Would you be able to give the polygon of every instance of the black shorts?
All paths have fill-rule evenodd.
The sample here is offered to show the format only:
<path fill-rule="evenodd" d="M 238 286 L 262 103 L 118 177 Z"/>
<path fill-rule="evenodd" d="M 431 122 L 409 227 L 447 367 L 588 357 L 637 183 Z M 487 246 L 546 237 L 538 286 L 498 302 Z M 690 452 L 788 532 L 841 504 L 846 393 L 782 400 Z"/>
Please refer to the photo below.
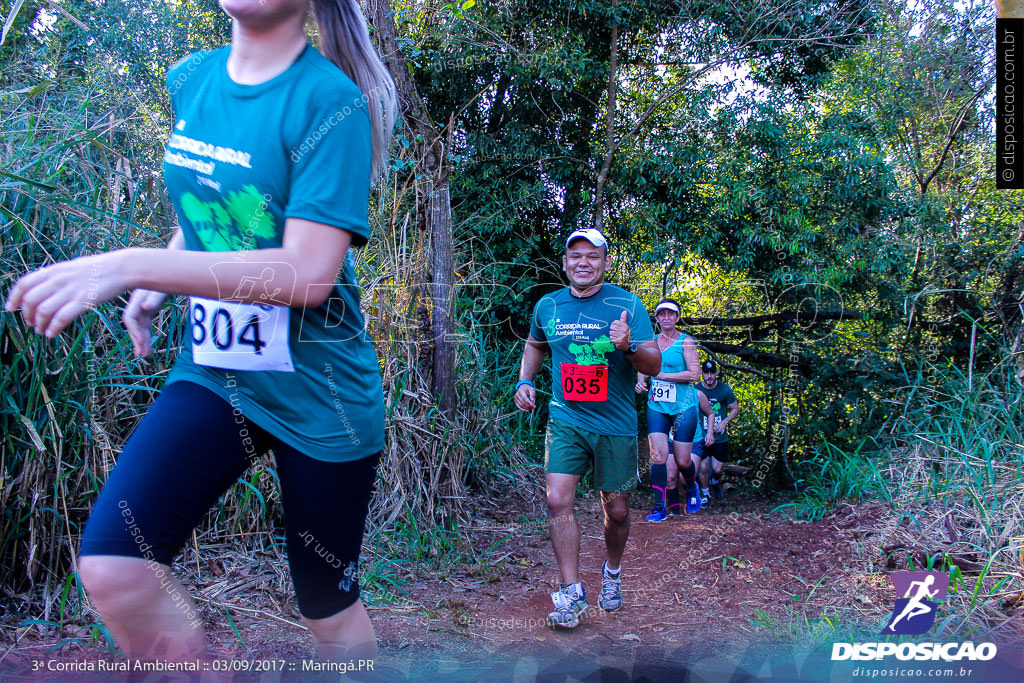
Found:
<path fill-rule="evenodd" d="M 712 457 L 720 462 L 725 463 L 729 462 L 729 442 L 715 442 L 713 445 L 704 447 L 703 452 L 703 457 Z"/>
<path fill-rule="evenodd" d="M 80 555 L 109 555 L 137 557 L 169 565 L 205 514 L 262 453 L 273 449 L 285 515 L 285 540 L 299 611 L 308 619 L 324 619 L 345 609 L 359 600 L 358 559 L 369 504 L 380 454 L 349 462 L 324 462 L 306 456 L 235 413 L 229 403 L 199 384 L 179 380 L 166 386 L 133 432 L 92 509 L 82 539 Z"/>

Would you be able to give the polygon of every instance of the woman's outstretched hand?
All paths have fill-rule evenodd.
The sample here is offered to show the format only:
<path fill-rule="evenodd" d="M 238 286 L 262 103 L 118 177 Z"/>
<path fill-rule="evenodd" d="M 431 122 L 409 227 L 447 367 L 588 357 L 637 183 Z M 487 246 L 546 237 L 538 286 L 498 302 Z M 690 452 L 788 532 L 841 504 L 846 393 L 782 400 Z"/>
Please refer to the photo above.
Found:
<path fill-rule="evenodd" d="M 22 276 L 11 290 L 5 305 L 7 311 L 21 310 L 26 323 L 38 333 L 52 339 L 82 313 L 98 306 L 127 290 L 130 284 L 119 266 L 122 250 L 78 258 L 44 267 Z"/>
<path fill-rule="evenodd" d="M 142 289 L 135 289 L 132 293 L 123 315 L 123 322 L 132 341 L 135 352 L 139 357 L 148 356 L 152 353 L 152 323 L 158 310 L 167 298 L 167 294 L 155 291 Z"/>

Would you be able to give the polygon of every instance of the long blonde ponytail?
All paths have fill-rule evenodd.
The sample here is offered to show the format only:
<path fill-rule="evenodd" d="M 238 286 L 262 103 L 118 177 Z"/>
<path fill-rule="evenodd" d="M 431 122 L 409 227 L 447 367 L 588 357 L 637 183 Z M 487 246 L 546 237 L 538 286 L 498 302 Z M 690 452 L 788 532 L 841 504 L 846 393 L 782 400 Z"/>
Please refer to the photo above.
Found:
<path fill-rule="evenodd" d="M 397 94 L 394 82 L 371 42 L 366 22 L 357 0 L 313 0 L 312 5 L 321 40 L 321 48 L 325 57 L 344 71 L 362 91 L 371 123 L 372 143 L 372 176 L 375 181 L 387 174 L 388 152 L 397 111 Z"/>

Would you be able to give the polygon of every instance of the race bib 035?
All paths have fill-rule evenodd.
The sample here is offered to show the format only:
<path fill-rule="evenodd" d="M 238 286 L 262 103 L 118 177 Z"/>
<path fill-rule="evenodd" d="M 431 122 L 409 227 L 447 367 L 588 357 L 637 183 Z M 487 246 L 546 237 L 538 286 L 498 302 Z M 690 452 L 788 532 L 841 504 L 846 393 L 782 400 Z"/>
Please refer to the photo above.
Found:
<path fill-rule="evenodd" d="M 575 401 L 606 401 L 608 388 L 608 365 L 582 365 L 570 363 L 561 363 L 561 377 L 564 399 Z"/>

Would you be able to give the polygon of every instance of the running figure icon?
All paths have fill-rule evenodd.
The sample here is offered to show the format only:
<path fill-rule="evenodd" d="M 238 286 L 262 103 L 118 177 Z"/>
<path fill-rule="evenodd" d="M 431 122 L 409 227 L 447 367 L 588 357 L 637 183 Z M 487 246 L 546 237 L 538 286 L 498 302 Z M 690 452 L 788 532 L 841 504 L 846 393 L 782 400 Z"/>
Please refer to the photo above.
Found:
<path fill-rule="evenodd" d="M 930 612 L 934 609 L 931 605 L 924 604 L 923 600 L 936 597 L 940 592 L 938 588 L 930 590 L 935 579 L 933 575 L 928 575 L 924 580 L 910 582 L 908 590 L 908 601 L 903 610 L 889 625 L 887 630 L 896 633 L 895 627 L 897 623 L 906 617 L 909 620 Z M 917 590 L 915 594 L 910 597 L 910 592 Z"/>
<path fill-rule="evenodd" d="M 896 571 L 889 574 L 894 586 L 896 598 L 890 619 L 880 633 L 884 635 L 920 635 L 929 631 L 934 625 L 938 610 L 938 604 L 947 598 L 950 585 L 950 577 L 946 572 L 924 571 L 917 572 L 905 571 Z"/>

